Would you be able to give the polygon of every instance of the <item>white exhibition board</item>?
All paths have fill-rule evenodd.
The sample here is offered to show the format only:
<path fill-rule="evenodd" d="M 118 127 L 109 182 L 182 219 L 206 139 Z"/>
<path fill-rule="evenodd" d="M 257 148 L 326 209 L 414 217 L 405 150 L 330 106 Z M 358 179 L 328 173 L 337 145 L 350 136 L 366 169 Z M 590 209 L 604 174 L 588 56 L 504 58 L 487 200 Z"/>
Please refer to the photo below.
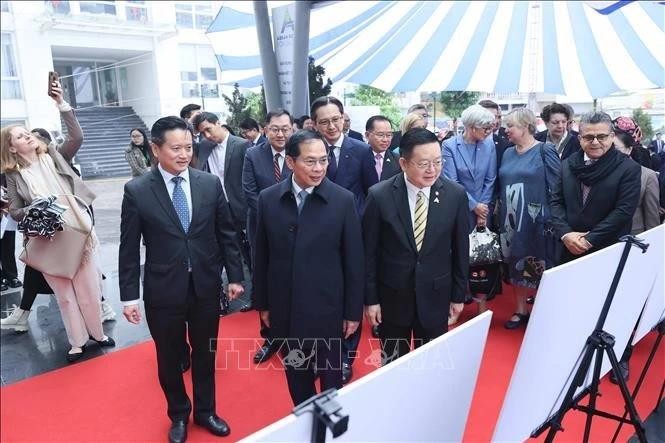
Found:
<path fill-rule="evenodd" d="M 656 263 L 652 286 L 641 317 L 633 340 L 633 345 L 638 342 L 659 323 L 665 318 L 665 225 L 661 225 L 637 236 L 650 246 L 647 253 L 652 256 Z"/>
<path fill-rule="evenodd" d="M 342 407 L 342 413 L 349 415 L 348 431 L 334 441 L 461 441 L 463 436 L 489 328 L 492 313 L 488 311 L 386 366 L 380 368 L 341 389 L 335 399 Z M 313 415 L 308 413 L 296 417 L 292 414 L 245 438 L 241 442 L 310 442 Z M 327 441 L 333 441 L 332 435 L 327 431 Z"/>
<path fill-rule="evenodd" d="M 518 358 L 494 433 L 493 441 L 500 442 L 524 441 L 542 424 L 558 410 L 580 361 L 587 338 L 593 331 L 607 296 L 625 244 L 619 243 L 595 253 L 546 271 L 541 282 Z M 619 359 L 629 340 L 652 284 L 656 263 L 651 255 L 642 253 L 639 248 L 632 247 L 603 329 L 615 337 L 615 351 Z M 610 370 L 609 360 L 605 355 L 601 376 Z M 589 384 L 592 371 L 589 372 L 586 382 L 579 392 Z M 579 436 L 566 436 L 574 439 Z"/>

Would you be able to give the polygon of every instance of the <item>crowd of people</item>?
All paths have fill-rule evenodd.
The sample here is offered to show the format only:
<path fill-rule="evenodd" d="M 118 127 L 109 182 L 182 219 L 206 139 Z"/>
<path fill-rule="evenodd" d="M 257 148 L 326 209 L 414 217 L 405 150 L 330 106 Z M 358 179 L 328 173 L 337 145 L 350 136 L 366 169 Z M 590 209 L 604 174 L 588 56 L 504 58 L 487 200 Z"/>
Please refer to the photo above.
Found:
<path fill-rule="evenodd" d="M 486 99 L 462 112 L 463 133 L 430 132 L 426 105 L 412 105 L 398 128 L 385 115 L 368 118 L 364 135 L 350 129 L 350 119 L 339 99 L 327 95 L 312 102 L 310 113 L 295 120 L 285 109 L 270 109 L 263 123 L 248 118 L 239 125 L 239 137 L 215 115 L 194 104 L 185 106 L 179 116 L 159 118 L 148 135 L 140 128 L 132 129 L 125 154 L 134 178 L 124 186 L 119 255 L 119 285 L 124 317 L 134 324 L 143 320 L 139 302 L 142 293 L 146 320 L 156 347 L 159 381 L 168 403 L 169 441 L 186 441 L 189 416 L 216 436 L 228 435 L 231 427 L 216 414 L 214 365 L 221 297 L 237 298 L 243 294 L 246 269 L 252 279 L 251 307 L 260 313 L 257 328 L 264 340 L 253 358 L 258 365 L 278 353 L 283 359 L 287 383 L 294 405 L 316 394 L 315 380 L 320 377 L 321 389 L 338 388 L 351 379 L 364 315 L 381 344 L 384 365 L 416 348 L 445 333 L 472 299 L 483 313 L 492 294 L 469 293 L 469 235 L 476 230 L 490 230 L 499 235 L 503 258 L 503 282 L 514 287 L 515 313 L 503 325 L 514 330 L 528 323 L 530 306 L 544 271 L 615 243 L 622 235 L 641 233 L 663 222 L 665 150 L 659 136 L 645 149 L 638 124 L 630 117 L 612 118 L 595 110 L 579 117 L 579 133 L 572 130 L 574 111 L 568 106 L 552 102 L 540 114 L 548 129 L 537 133 L 536 114 L 525 108 L 512 109 L 503 119 L 499 105 Z M 68 128 L 69 138 L 60 146 L 17 125 L 1 129 L 2 169 L 7 181 L 8 215 L 20 222 L 34 198 L 55 195 L 69 209 L 65 212 L 66 228 L 91 232 L 74 279 L 27 267 L 24 301 L 2 323 L 2 328 L 25 329 L 39 276 L 56 296 L 70 343 L 69 362 L 81 357 L 90 338 L 103 347 L 115 344 L 101 329 L 104 311 L 102 274 L 96 259 L 97 243 L 90 208 L 95 196 L 69 165 L 83 138 L 73 110 L 64 102 L 58 83 L 53 97 Z M 187 396 L 182 373 L 192 366 L 194 405 Z M 144 246 L 145 260 L 141 292 L 140 251 Z M 7 284 L 17 285 L 18 276 L 11 275 Z M 229 283 L 223 289 L 223 270 Z"/>

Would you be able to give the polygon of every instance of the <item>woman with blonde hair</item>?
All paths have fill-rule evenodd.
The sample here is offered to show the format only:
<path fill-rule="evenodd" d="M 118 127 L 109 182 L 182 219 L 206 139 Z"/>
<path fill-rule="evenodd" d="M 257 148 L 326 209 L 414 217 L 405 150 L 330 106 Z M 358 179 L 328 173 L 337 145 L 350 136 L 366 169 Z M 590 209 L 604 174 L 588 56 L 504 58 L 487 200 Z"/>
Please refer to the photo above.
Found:
<path fill-rule="evenodd" d="M 508 271 L 507 279 L 513 287 L 516 299 L 516 312 L 503 326 L 508 329 L 515 329 L 527 323 L 529 316 L 526 303 L 529 293 L 535 293 L 544 271 L 556 265 L 558 259 L 559 239 L 554 237 L 551 221 L 550 203 L 552 190 L 560 180 L 561 170 L 560 160 L 554 145 L 536 140 L 534 136 L 536 129 L 536 118 L 532 111 L 525 108 L 518 108 L 511 111 L 504 119 L 506 123 L 506 137 L 515 145 L 507 149 L 504 153 L 499 171 L 499 184 L 501 240 L 504 258 Z"/>
<path fill-rule="evenodd" d="M 78 199 L 90 205 L 96 196 L 71 169 L 69 163 L 81 146 L 83 135 L 73 110 L 62 98 L 62 90 L 59 82 L 52 83 L 52 96 L 67 127 L 68 138 L 60 147 L 52 143 L 45 148 L 28 130 L 18 124 L 3 128 L 0 132 L 0 155 L 2 162 L 2 170 L 7 176 L 7 195 L 9 202 L 9 212 L 15 220 L 20 221 L 25 217 L 27 208 L 36 199 L 55 195 L 59 204 L 68 208 L 62 215 L 65 222 L 65 230 L 72 229 L 89 233 L 79 267 L 73 279 L 49 274 L 49 269 L 40 269 L 56 297 L 71 348 L 67 355 L 67 361 L 74 362 L 83 355 L 85 344 L 91 338 L 101 346 L 107 347 L 116 345 L 113 339 L 105 335 L 102 326 L 100 301 L 101 297 L 100 273 L 96 264 L 95 252 L 98 242 L 93 227 L 93 222 L 86 208 L 79 204 Z M 65 252 L 53 249 L 55 255 Z"/>
<path fill-rule="evenodd" d="M 400 124 L 400 139 L 405 133 L 411 129 L 416 128 L 427 128 L 427 122 L 423 116 L 418 113 L 413 112 L 406 115 L 402 120 Z M 399 147 L 394 148 L 393 151 L 395 154 L 399 155 L 400 152 Z"/>

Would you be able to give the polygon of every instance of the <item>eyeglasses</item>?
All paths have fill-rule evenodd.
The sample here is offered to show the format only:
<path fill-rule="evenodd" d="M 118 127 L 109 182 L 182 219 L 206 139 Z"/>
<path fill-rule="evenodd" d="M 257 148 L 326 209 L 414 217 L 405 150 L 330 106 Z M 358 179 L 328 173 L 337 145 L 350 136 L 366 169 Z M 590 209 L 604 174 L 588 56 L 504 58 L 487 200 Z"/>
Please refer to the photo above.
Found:
<path fill-rule="evenodd" d="M 595 134 L 597 135 L 590 134 L 582 136 L 580 134 L 579 138 L 585 142 L 588 143 L 592 143 L 595 141 L 593 140 L 598 140 L 599 144 L 604 142 L 610 137 L 611 133 L 606 133 L 608 134 Z"/>
<path fill-rule="evenodd" d="M 268 129 L 271 133 L 276 134 L 280 133 L 280 132 L 286 135 L 293 130 L 293 128 L 288 126 L 282 127 L 278 127 L 270 126 L 272 127 L 268 127 Z"/>
<path fill-rule="evenodd" d="M 392 132 L 383 133 L 377 132 L 369 132 L 378 138 L 384 139 L 388 139 L 392 138 L 393 135 Z"/>
<path fill-rule="evenodd" d="M 437 168 L 441 168 L 443 163 L 443 159 L 436 159 L 438 160 L 428 161 L 421 161 L 417 162 L 411 161 L 417 168 L 422 170 L 427 169 L 431 167 Z"/>
<path fill-rule="evenodd" d="M 306 166 L 311 168 L 316 167 L 317 163 L 324 167 L 326 167 L 329 161 L 329 157 L 323 157 L 318 159 L 314 159 L 308 158 L 301 161 L 306 165 Z"/>
<path fill-rule="evenodd" d="M 340 123 L 343 119 L 341 116 L 336 116 L 331 119 L 317 120 L 315 124 L 320 125 L 326 127 L 330 125 L 331 123 L 335 126 Z"/>

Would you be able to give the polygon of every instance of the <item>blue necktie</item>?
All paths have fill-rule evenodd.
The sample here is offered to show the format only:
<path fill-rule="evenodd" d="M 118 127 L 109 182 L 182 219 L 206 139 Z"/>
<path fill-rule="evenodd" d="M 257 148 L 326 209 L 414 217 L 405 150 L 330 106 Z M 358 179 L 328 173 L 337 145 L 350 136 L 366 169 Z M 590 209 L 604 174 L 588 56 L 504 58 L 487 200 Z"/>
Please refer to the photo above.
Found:
<path fill-rule="evenodd" d="M 176 176 L 171 179 L 175 183 L 175 187 L 173 191 L 172 200 L 174 207 L 179 218 L 183 228 L 185 232 L 188 232 L 189 224 L 190 224 L 189 217 L 189 211 L 188 204 L 185 193 L 181 186 L 181 184 L 183 177 Z"/>
<path fill-rule="evenodd" d="M 301 190 L 298 194 L 299 198 L 300 196 L 300 201 L 297 207 L 298 211 L 299 215 L 300 214 L 304 205 L 305 201 L 309 194 L 308 193 L 306 190 Z"/>

